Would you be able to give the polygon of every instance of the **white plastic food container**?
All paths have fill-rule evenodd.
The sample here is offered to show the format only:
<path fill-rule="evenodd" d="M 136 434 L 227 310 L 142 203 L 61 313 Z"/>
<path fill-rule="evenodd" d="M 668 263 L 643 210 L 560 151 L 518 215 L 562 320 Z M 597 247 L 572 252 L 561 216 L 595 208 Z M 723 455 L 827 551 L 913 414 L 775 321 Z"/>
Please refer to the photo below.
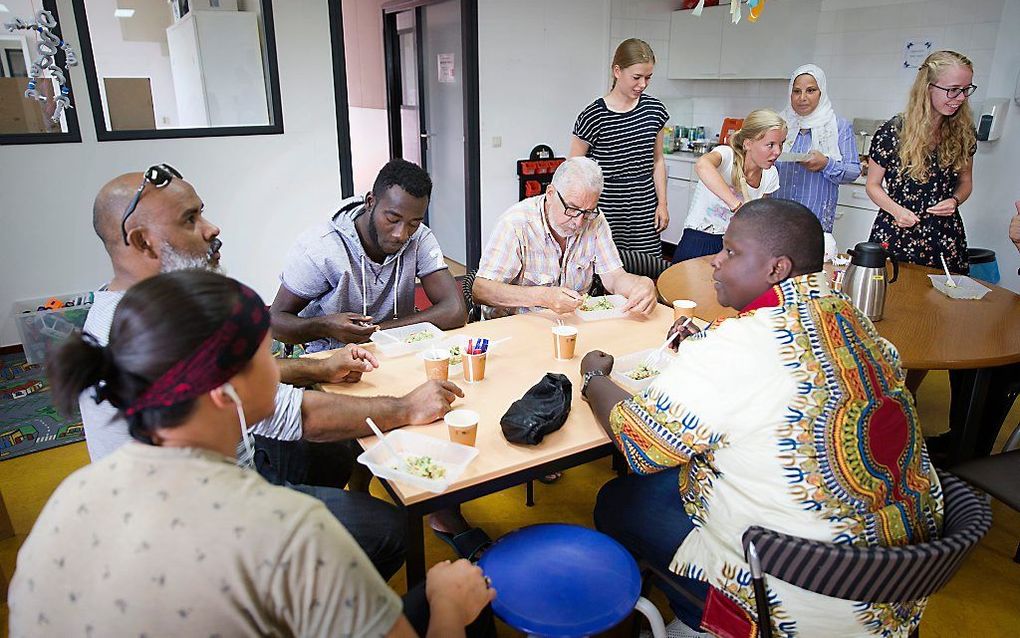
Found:
<path fill-rule="evenodd" d="M 446 467 L 446 475 L 441 479 L 429 479 L 409 474 L 402 469 L 403 464 L 389 453 L 385 446 L 378 443 L 357 457 L 357 461 L 367 466 L 374 475 L 380 478 L 395 481 L 435 493 L 440 493 L 444 491 L 463 474 L 467 467 L 480 451 L 476 448 L 459 444 L 438 438 L 399 429 L 388 432 L 385 436 L 390 446 L 400 455 L 421 456 L 429 456 L 435 462 Z"/>
<path fill-rule="evenodd" d="M 595 321 L 611 319 L 622 318 L 627 315 L 620 310 L 627 302 L 626 298 L 621 295 L 614 295 L 605 296 L 615 307 L 611 310 L 583 311 L 579 308 L 575 310 L 575 314 L 584 321 Z M 592 297 L 589 301 L 597 301 L 603 297 Z"/>
<path fill-rule="evenodd" d="M 625 388 L 636 394 L 642 392 L 650 386 L 652 382 L 658 379 L 659 375 L 640 380 L 635 380 L 625 374 L 635 368 L 644 361 L 646 357 L 657 349 L 652 348 L 621 356 L 615 358 L 611 378 Z M 672 351 L 666 350 L 659 356 L 655 366 L 660 372 L 673 361 L 674 357 Z"/>
<path fill-rule="evenodd" d="M 436 347 L 443 337 L 443 332 L 433 324 L 426 322 L 385 330 L 377 331 L 371 335 L 370 340 L 375 344 L 382 355 L 389 357 L 398 357 L 411 353 Z M 419 342 L 407 343 L 406 339 L 416 332 L 429 331 L 434 337 Z"/>

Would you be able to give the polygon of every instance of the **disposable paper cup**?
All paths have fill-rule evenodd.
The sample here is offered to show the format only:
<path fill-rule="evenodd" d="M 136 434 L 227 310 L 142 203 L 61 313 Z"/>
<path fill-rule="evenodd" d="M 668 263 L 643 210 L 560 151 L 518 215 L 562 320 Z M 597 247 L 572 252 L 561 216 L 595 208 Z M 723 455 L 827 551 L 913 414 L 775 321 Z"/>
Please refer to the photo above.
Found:
<path fill-rule="evenodd" d="M 474 383 L 482 381 L 485 377 L 486 353 L 478 354 L 470 354 L 466 353 L 462 355 L 462 363 L 464 379 L 468 383 Z"/>
<path fill-rule="evenodd" d="M 475 411 L 463 409 L 458 409 L 450 412 L 445 415 L 444 420 L 448 427 L 449 437 L 452 442 L 470 446 L 475 446 L 477 431 L 479 420 L 479 414 Z"/>
<path fill-rule="evenodd" d="M 576 327 L 570 326 L 558 326 L 552 327 L 553 337 L 554 358 L 558 360 L 568 360 L 573 359 L 574 355 L 578 331 Z"/>
<path fill-rule="evenodd" d="M 448 349 L 430 349 L 423 353 L 425 371 L 427 379 L 434 380 L 444 381 L 448 380 L 450 359 L 450 354 Z"/>
<path fill-rule="evenodd" d="M 673 301 L 673 308 L 674 320 L 675 320 L 685 317 L 693 317 L 697 306 L 697 303 L 691 300 L 681 299 Z"/>

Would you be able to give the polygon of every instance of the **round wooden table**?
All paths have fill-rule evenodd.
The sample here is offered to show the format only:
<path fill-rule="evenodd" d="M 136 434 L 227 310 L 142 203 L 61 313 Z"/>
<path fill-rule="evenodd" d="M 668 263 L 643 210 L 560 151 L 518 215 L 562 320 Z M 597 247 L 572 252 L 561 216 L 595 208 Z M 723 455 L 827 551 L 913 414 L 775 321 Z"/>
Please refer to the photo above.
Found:
<path fill-rule="evenodd" d="M 973 453 L 979 423 L 982 415 L 992 368 L 1020 362 L 1020 296 L 1002 287 L 985 284 L 991 290 L 982 300 L 956 300 L 948 298 L 933 287 L 928 276 L 942 271 L 911 264 L 900 264 L 898 281 L 889 285 L 883 319 L 875 323 L 878 332 L 898 348 L 903 368 L 915 370 L 959 370 L 963 385 L 970 388 L 969 396 L 954 398 L 950 421 L 955 432 L 961 426 L 959 458 L 967 458 Z M 711 255 L 676 264 L 665 271 L 657 281 L 658 293 L 669 303 L 677 299 L 690 299 L 698 303 L 697 316 L 708 321 L 735 315 L 737 311 L 718 305 L 712 278 Z"/>

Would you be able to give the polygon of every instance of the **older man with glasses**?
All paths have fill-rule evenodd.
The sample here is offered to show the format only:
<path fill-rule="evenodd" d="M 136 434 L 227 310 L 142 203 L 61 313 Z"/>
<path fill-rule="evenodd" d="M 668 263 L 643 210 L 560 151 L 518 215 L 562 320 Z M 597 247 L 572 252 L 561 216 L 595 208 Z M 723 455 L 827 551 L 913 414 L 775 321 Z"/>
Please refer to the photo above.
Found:
<path fill-rule="evenodd" d="M 558 313 L 570 313 L 580 306 L 583 296 L 591 287 L 594 275 L 598 273 L 607 291 L 628 298 L 624 310 L 648 315 L 656 305 L 655 287 L 651 279 L 625 272 L 606 219 L 597 207 L 603 184 L 602 172 L 596 162 L 587 157 L 572 157 L 559 166 L 544 194 L 525 199 L 513 205 L 500 219 L 485 248 L 472 290 L 474 300 L 483 305 L 483 317 L 490 318 L 545 308 Z"/>

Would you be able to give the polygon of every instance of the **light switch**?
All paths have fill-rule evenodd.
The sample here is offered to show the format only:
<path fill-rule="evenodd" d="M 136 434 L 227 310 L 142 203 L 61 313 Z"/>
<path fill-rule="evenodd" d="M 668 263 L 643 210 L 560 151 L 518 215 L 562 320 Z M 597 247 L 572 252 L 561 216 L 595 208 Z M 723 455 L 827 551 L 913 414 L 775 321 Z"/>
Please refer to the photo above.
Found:
<path fill-rule="evenodd" d="M 492 139 L 492 147 L 495 148 L 500 148 L 502 145 L 502 137 L 500 136 L 493 136 Z"/>

